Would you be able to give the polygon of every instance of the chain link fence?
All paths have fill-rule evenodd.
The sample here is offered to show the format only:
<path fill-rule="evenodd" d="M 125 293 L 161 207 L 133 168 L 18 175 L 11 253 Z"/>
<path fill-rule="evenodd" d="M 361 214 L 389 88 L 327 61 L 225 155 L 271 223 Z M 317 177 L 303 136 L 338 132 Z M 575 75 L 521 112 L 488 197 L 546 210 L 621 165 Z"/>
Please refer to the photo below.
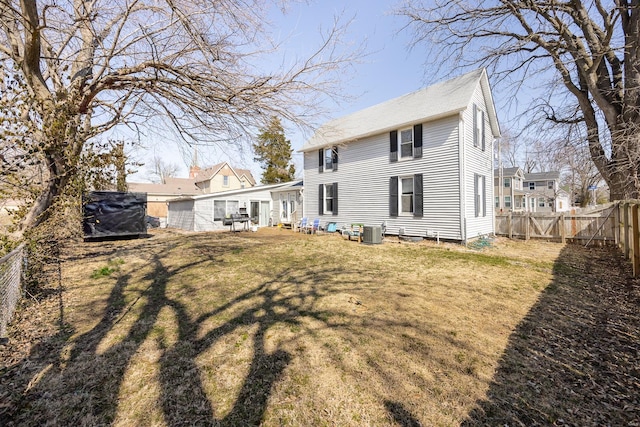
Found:
<path fill-rule="evenodd" d="M 20 297 L 24 259 L 24 245 L 20 245 L 10 253 L 0 259 L 0 341 L 6 341 L 7 337 L 7 326 L 11 320 Z"/>

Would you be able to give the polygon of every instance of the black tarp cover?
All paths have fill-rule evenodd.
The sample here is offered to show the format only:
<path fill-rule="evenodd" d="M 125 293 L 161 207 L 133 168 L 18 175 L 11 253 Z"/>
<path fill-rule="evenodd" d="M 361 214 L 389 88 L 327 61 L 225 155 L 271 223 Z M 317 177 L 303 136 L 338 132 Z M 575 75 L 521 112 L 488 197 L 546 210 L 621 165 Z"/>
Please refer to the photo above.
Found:
<path fill-rule="evenodd" d="M 129 236 L 146 234 L 147 230 L 145 221 L 147 197 L 146 193 L 142 193 L 103 191 L 93 191 L 83 197 L 83 228 L 85 238 L 91 238 L 117 236 Z"/>

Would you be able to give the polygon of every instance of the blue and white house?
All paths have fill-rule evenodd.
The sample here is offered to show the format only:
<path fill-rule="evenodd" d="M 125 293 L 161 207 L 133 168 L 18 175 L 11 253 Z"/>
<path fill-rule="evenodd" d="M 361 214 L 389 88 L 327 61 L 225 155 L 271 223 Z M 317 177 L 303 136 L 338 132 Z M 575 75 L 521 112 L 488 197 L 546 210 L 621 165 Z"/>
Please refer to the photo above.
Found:
<path fill-rule="evenodd" d="M 387 234 L 427 237 L 463 241 L 494 233 L 493 172 L 493 141 L 501 135 L 486 70 L 480 69 L 331 121 L 321 126 L 300 150 L 304 155 L 304 213 L 309 219 L 320 218 L 322 223 L 336 222 L 339 228 L 354 223 L 376 226 L 385 223 Z"/>

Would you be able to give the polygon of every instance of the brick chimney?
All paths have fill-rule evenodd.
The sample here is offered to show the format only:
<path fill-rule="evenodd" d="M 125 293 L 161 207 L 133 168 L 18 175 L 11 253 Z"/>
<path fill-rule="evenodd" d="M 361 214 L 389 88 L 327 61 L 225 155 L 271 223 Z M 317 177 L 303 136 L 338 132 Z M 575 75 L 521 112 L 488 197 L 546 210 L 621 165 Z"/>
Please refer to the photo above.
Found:
<path fill-rule="evenodd" d="M 189 178 L 191 179 L 195 179 L 198 174 L 201 170 L 201 168 L 200 167 L 196 165 L 192 165 L 190 168 L 189 174 Z"/>

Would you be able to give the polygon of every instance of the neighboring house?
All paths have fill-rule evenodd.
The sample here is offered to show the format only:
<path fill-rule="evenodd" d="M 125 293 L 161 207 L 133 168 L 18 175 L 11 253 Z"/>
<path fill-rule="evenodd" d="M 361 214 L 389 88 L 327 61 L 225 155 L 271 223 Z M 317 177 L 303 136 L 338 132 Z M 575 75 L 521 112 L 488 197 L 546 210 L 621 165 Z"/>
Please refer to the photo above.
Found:
<path fill-rule="evenodd" d="M 525 211 L 527 206 L 526 193 L 523 189 L 524 173 L 522 169 L 518 167 L 512 167 L 508 168 L 503 168 L 494 170 L 494 183 L 495 207 L 497 212 L 510 211 Z"/>
<path fill-rule="evenodd" d="M 530 173 L 524 175 L 524 188 L 528 193 L 529 203 L 528 210 L 532 212 L 558 212 L 567 211 L 571 208 L 569 195 L 565 190 L 561 189 L 559 184 L 560 176 L 559 172 L 553 171 L 552 172 Z"/>
<path fill-rule="evenodd" d="M 339 228 L 355 223 L 380 226 L 384 221 L 387 234 L 442 238 L 463 241 L 494 232 L 493 209 L 493 177 L 492 156 L 494 139 L 501 135 L 486 71 L 481 69 L 374 106 L 329 122 L 320 127 L 300 151 L 304 153 L 304 176 L 305 186 L 304 211 L 309 220 L 320 218 L 322 223 L 336 222 Z"/>
<path fill-rule="evenodd" d="M 523 211 L 532 212 L 557 212 L 568 211 L 571 207 L 569 194 L 565 190 L 561 189 L 559 184 L 560 174 L 554 171 L 550 172 L 534 173 L 525 174 L 520 167 L 497 169 L 494 172 L 495 179 L 494 183 L 495 203 L 496 212 L 505 212 L 510 211 L 519 212 Z M 500 186 L 500 179 L 502 175 L 502 186 Z"/>
<path fill-rule="evenodd" d="M 264 185 L 209 194 L 203 194 L 169 200 L 167 221 L 168 227 L 178 228 L 190 231 L 211 231 L 229 229 L 223 223 L 224 218 L 233 214 L 245 212 L 250 216 L 253 225 L 261 227 L 280 223 L 280 212 L 281 196 L 285 195 L 283 200 L 300 200 L 302 196 L 302 181 L 291 182 L 268 185 Z M 299 209 L 294 211 L 303 216 Z M 301 209 L 301 204 L 295 203 Z"/>
<path fill-rule="evenodd" d="M 243 169 L 238 169 L 232 168 L 227 162 L 223 162 L 203 170 L 197 167 L 192 167 L 190 171 L 190 176 L 196 183 L 201 192 L 207 194 L 230 190 L 246 188 L 255 186 L 256 182 L 250 171 Z"/>
<path fill-rule="evenodd" d="M 189 196 L 254 187 L 256 182 L 250 171 L 243 169 L 234 169 L 227 162 L 223 162 L 204 170 L 196 166 L 191 166 L 189 178 L 166 178 L 163 183 L 128 183 L 128 190 L 134 192 L 147 192 L 147 214 L 159 217 L 162 221 L 166 221 L 167 213 L 167 200 L 185 196 Z"/>
<path fill-rule="evenodd" d="M 200 194 L 202 193 L 196 186 L 193 180 L 181 178 L 167 178 L 165 183 L 128 183 L 128 191 L 135 192 L 140 192 L 147 193 L 147 214 L 161 218 L 164 222 L 167 216 L 167 200 L 179 197 Z"/>

